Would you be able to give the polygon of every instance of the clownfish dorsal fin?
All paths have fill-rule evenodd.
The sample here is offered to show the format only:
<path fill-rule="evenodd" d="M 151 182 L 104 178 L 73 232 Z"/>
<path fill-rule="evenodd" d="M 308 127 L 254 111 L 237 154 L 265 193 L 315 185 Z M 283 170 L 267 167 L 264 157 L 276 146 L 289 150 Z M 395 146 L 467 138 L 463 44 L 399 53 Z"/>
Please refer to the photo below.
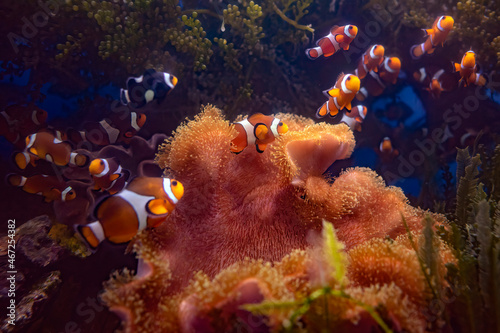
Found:
<path fill-rule="evenodd" d="M 163 215 L 168 214 L 167 204 L 165 200 L 161 199 L 153 199 L 149 201 L 148 200 L 147 206 L 148 212 L 154 215 Z"/>
<path fill-rule="evenodd" d="M 248 121 L 253 122 L 251 121 L 257 120 L 258 122 L 258 118 L 260 118 L 264 116 L 262 113 L 255 113 L 248 117 Z"/>
<path fill-rule="evenodd" d="M 264 140 L 268 132 L 268 128 L 265 124 L 261 123 L 259 123 L 255 125 L 254 129 L 254 133 L 255 137 L 259 140 Z"/>
<path fill-rule="evenodd" d="M 330 30 L 331 35 L 332 34 L 335 34 L 335 30 L 339 28 L 339 26 L 338 25 L 334 25 Z"/>

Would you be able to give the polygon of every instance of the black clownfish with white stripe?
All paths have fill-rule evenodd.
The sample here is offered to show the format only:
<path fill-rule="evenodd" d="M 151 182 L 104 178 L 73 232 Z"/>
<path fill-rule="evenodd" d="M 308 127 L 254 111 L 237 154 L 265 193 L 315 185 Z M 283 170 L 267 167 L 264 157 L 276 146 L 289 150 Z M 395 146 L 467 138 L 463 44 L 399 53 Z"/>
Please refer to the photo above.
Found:
<path fill-rule="evenodd" d="M 112 195 L 120 191 L 125 187 L 128 176 L 128 172 L 125 172 L 117 161 L 113 158 L 99 158 L 92 161 L 89 166 L 89 171 L 91 175 L 94 182 L 94 190 L 105 191 Z"/>
<path fill-rule="evenodd" d="M 131 77 L 127 80 L 126 89 L 121 89 L 120 94 L 120 100 L 122 104 L 127 105 L 133 109 L 139 109 L 144 107 L 148 104 L 154 102 L 159 105 L 162 104 L 166 97 L 175 87 L 178 81 L 177 77 L 171 74 L 164 72 L 158 72 L 153 69 L 147 69 L 141 77 Z"/>
<path fill-rule="evenodd" d="M 358 100 L 363 101 L 370 96 L 378 96 L 382 94 L 388 85 L 396 83 L 400 72 L 401 66 L 401 60 L 397 57 L 386 57 L 382 64 L 378 67 L 378 73 L 371 71 L 369 73 L 365 78 L 363 82 L 363 87 L 357 92 L 356 97 Z"/>
<path fill-rule="evenodd" d="M 279 136 L 286 133 L 288 130 L 288 126 L 279 119 L 272 116 L 267 116 L 260 113 L 256 113 L 247 118 L 242 121 L 235 123 L 235 127 L 239 134 L 231 141 L 231 151 L 235 153 L 239 153 L 248 146 L 254 145 L 259 153 L 263 153 L 266 149 L 267 145 L 271 143 Z"/>
<path fill-rule="evenodd" d="M 125 117 L 122 113 L 113 114 L 99 122 L 91 122 L 84 124 L 84 130 L 78 131 L 72 129 L 68 131 L 68 136 L 71 141 L 77 143 L 84 141 L 87 141 L 99 146 L 103 146 L 120 143 L 129 144 L 131 139 L 139 132 L 146 122 L 146 115 L 141 113 L 133 112 L 129 112 Z"/>
<path fill-rule="evenodd" d="M 139 232 L 147 228 L 153 228 L 159 226 L 174 209 L 184 193 L 183 185 L 174 179 L 158 177 L 138 177 L 128 184 L 126 188 L 114 195 L 106 198 L 95 208 L 95 215 L 97 220 L 86 225 L 76 225 L 75 228 L 88 244 L 92 250 L 96 249 L 100 243 L 106 240 L 116 244 L 128 242 Z"/>

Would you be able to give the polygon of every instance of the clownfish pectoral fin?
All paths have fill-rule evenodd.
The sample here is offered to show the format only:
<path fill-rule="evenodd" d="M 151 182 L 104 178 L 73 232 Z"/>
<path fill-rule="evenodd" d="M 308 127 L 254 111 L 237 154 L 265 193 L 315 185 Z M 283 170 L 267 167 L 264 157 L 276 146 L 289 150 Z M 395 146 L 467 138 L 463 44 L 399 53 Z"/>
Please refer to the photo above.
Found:
<path fill-rule="evenodd" d="M 263 153 L 265 150 L 267 146 L 267 144 L 256 144 L 256 148 L 259 153 Z"/>
<path fill-rule="evenodd" d="M 266 125 L 262 123 L 259 123 L 255 125 L 254 129 L 254 133 L 255 137 L 259 140 L 263 140 L 266 136 L 268 132 L 268 129 Z"/>
<path fill-rule="evenodd" d="M 458 63 L 454 63 L 454 66 L 455 72 L 459 72 L 461 68 L 461 65 Z"/>
<path fill-rule="evenodd" d="M 373 71 L 377 73 L 378 73 L 378 67 L 374 67 Z"/>
<path fill-rule="evenodd" d="M 326 97 L 338 97 L 340 92 L 341 91 L 337 88 L 333 88 L 333 87 L 328 90 L 323 91 L 323 92 Z"/>
<path fill-rule="evenodd" d="M 37 150 L 33 147 L 32 146 L 29 150 L 31 154 L 32 153 L 34 155 L 38 156 L 38 154 Z"/>
<path fill-rule="evenodd" d="M 343 50 L 347 51 L 348 49 L 349 51 L 349 44 L 348 44 L 342 48 L 344 49 Z"/>
<path fill-rule="evenodd" d="M 425 36 L 429 36 L 433 34 L 434 34 L 434 29 L 430 28 L 432 29 L 421 29 L 424 31 L 425 35 Z"/>
<path fill-rule="evenodd" d="M 364 120 L 362 118 L 358 116 L 359 117 L 355 117 L 355 120 L 360 123 Z"/>
<path fill-rule="evenodd" d="M 345 106 L 349 111 L 352 109 L 352 106 L 350 102 Z"/>
<path fill-rule="evenodd" d="M 335 35 L 335 42 L 336 40 L 338 44 L 339 42 L 339 44 L 343 42 L 345 38 L 344 37 L 344 36 L 340 34 L 336 34 L 338 35 Z"/>
<path fill-rule="evenodd" d="M 117 179 L 122 175 L 119 174 L 112 174 L 109 178 L 110 181 L 113 181 Z"/>
<path fill-rule="evenodd" d="M 162 199 L 151 199 L 147 204 L 147 208 L 148 212 L 154 215 L 163 215 L 168 214 L 167 204 L 166 200 Z"/>

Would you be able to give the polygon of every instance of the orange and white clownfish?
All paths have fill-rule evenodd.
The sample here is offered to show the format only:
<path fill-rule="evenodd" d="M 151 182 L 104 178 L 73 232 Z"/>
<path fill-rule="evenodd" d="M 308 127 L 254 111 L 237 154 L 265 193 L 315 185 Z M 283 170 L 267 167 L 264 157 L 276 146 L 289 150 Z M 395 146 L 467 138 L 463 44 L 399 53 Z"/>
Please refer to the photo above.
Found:
<path fill-rule="evenodd" d="M 234 153 L 239 153 L 248 146 L 255 145 L 258 152 L 263 153 L 269 143 L 273 142 L 280 135 L 285 134 L 288 130 L 288 126 L 279 119 L 272 116 L 267 116 L 260 113 L 256 113 L 247 118 L 242 121 L 235 123 L 235 127 L 239 134 L 232 140 L 230 149 Z"/>
<path fill-rule="evenodd" d="M 361 124 L 365 118 L 367 113 L 367 109 L 365 106 L 361 105 L 356 105 L 358 106 L 354 106 L 350 112 L 346 112 L 343 116 L 341 120 L 341 122 L 342 122 L 346 123 L 354 132 L 354 130 L 361 131 Z"/>
<path fill-rule="evenodd" d="M 379 75 L 382 80 L 387 83 L 395 84 L 397 81 L 398 76 L 401 68 L 401 62 L 399 58 L 397 57 L 387 57 L 383 62 L 383 64 L 379 66 Z"/>
<path fill-rule="evenodd" d="M 60 166 L 64 166 L 68 165 L 73 166 L 85 166 L 88 160 L 87 156 L 85 155 L 73 152 L 69 143 L 57 139 L 52 133 L 41 131 L 26 137 L 26 147 L 24 153 L 18 153 L 15 158 L 16 163 L 19 168 L 24 169 L 26 168 L 27 164 L 33 161 L 29 154 L 33 155 L 37 158 L 46 160 Z"/>
<path fill-rule="evenodd" d="M 414 72 L 413 76 L 415 80 L 425 87 L 424 89 L 430 92 L 431 96 L 434 98 L 438 98 L 442 92 L 451 91 L 456 87 L 456 81 L 455 77 L 451 74 L 438 67 L 434 66 L 430 66 L 426 67 L 421 67 L 418 71 Z"/>
<path fill-rule="evenodd" d="M 370 96 L 377 96 L 381 95 L 387 86 L 387 84 L 395 84 L 400 71 L 401 65 L 399 58 L 395 57 L 391 57 L 389 58 L 385 58 L 384 62 L 379 67 L 378 73 L 370 71 L 363 82 L 363 86 L 356 95 L 356 98 L 361 101 L 363 101 Z"/>
<path fill-rule="evenodd" d="M 381 154 L 384 159 L 391 159 L 394 157 L 399 155 L 399 151 L 396 149 L 394 149 L 391 141 L 389 137 L 384 137 L 379 146 L 379 150 Z"/>
<path fill-rule="evenodd" d="M 118 193 L 105 199 L 96 207 L 95 211 L 96 221 L 86 225 L 76 225 L 75 228 L 93 250 L 103 241 L 106 239 L 113 243 L 122 243 L 130 241 L 137 233 L 147 228 L 153 228 L 159 226 L 174 209 L 179 200 L 181 199 L 184 193 L 184 187 L 180 182 L 173 179 L 158 177 L 137 177 L 127 187 Z"/>
<path fill-rule="evenodd" d="M 341 73 L 337 79 L 335 85 L 331 88 L 323 92 L 330 99 L 322 105 L 316 112 L 316 117 L 320 118 L 325 116 L 329 112 L 332 117 L 337 115 L 344 107 L 351 111 L 351 102 L 360 88 L 360 79 L 355 75 Z"/>
<path fill-rule="evenodd" d="M 7 181 L 13 186 L 21 187 L 25 192 L 44 196 L 46 202 L 57 201 L 68 201 L 73 200 L 76 196 L 75 191 L 63 181 L 54 176 L 42 175 L 35 175 L 30 177 L 26 177 L 15 174 L 11 174 L 7 176 Z"/>
<path fill-rule="evenodd" d="M 486 83 L 486 79 L 481 75 L 477 73 L 476 55 L 471 49 L 464 54 L 460 64 L 454 63 L 454 70 L 460 74 L 460 78 L 459 83 L 464 82 L 465 87 L 466 86 L 473 83 L 474 84 L 482 86 Z"/>
<path fill-rule="evenodd" d="M 87 141 L 99 146 L 102 146 L 119 143 L 130 143 L 130 139 L 143 127 L 146 121 L 146 115 L 141 113 L 131 112 L 125 117 L 118 115 L 113 115 L 106 119 L 104 119 L 99 122 L 92 122 L 84 125 L 84 130 L 81 131 L 71 130 L 68 133 L 70 140 L 76 143 L 83 141 Z"/>
<path fill-rule="evenodd" d="M 380 66 L 384 60 L 384 56 L 385 50 L 383 46 L 375 44 L 377 45 L 370 46 L 368 50 L 363 54 L 359 62 L 358 67 L 355 71 L 355 75 L 362 79 L 366 76 L 368 72 L 373 71 L 378 72 L 378 66 Z"/>
<path fill-rule="evenodd" d="M 440 45 L 443 46 L 444 42 L 446 39 L 449 33 L 453 28 L 454 23 L 454 19 L 450 16 L 438 16 L 434 22 L 431 29 L 423 29 L 425 36 L 428 36 L 425 42 L 420 44 L 414 45 L 411 47 L 410 52 L 412 58 L 417 59 L 426 53 L 431 54 L 434 52 L 436 47 Z"/>
<path fill-rule="evenodd" d="M 327 36 L 323 37 L 316 42 L 317 47 L 307 49 L 306 54 L 308 58 L 314 60 L 323 55 L 327 57 L 331 56 L 341 48 L 348 51 L 350 43 L 354 40 L 358 32 L 358 28 L 353 25 L 338 26 L 334 25 L 330 30 L 330 32 Z"/>
<path fill-rule="evenodd" d="M 106 191 L 113 195 L 120 191 L 125 187 L 126 183 L 127 177 L 123 171 L 119 163 L 112 158 L 102 159 L 95 159 L 90 163 L 89 167 L 89 171 L 91 175 L 94 182 L 94 190 Z"/>

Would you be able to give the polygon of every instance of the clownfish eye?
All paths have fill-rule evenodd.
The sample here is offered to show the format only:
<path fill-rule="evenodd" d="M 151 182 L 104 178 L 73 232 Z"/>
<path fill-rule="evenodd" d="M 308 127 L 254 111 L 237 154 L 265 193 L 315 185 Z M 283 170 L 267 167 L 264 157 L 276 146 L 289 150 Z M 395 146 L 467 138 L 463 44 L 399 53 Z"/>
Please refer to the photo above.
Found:
<path fill-rule="evenodd" d="M 349 26 L 349 30 L 352 30 L 354 28 L 351 26 Z"/>
<path fill-rule="evenodd" d="M 177 186 L 177 184 L 178 184 L 176 180 L 173 180 L 171 183 L 172 186 Z"/>
<path fill-rule="evenodd" d="M 390 59 L 389 58 L 388 63 L 391 63 L 393 61 Z"/>
<path fill-rule="evenodd" d="M 104 165 L 104 163 L 101 159 L 100 164 L 100 165 Z"/>
<path fill-rule="evenodd" d="M 441 18 L 442 20 L 445 19 L 445 16 L 442 16 Z"/>
<path fill-rule="evenodd" d="M 75 193 L 72 191 L 71 191 L 67 194 L 72 195 Z"/>
<path fill-rule="evenodd" d="M 347 81 L 350 81 L 351 77 L 349 76 L 347 79 Z"/>
<path fill-rule="evenodd" d="M 279 122 L 278 126 L 283 126 L 283 123 L 281 122 Z"/>

